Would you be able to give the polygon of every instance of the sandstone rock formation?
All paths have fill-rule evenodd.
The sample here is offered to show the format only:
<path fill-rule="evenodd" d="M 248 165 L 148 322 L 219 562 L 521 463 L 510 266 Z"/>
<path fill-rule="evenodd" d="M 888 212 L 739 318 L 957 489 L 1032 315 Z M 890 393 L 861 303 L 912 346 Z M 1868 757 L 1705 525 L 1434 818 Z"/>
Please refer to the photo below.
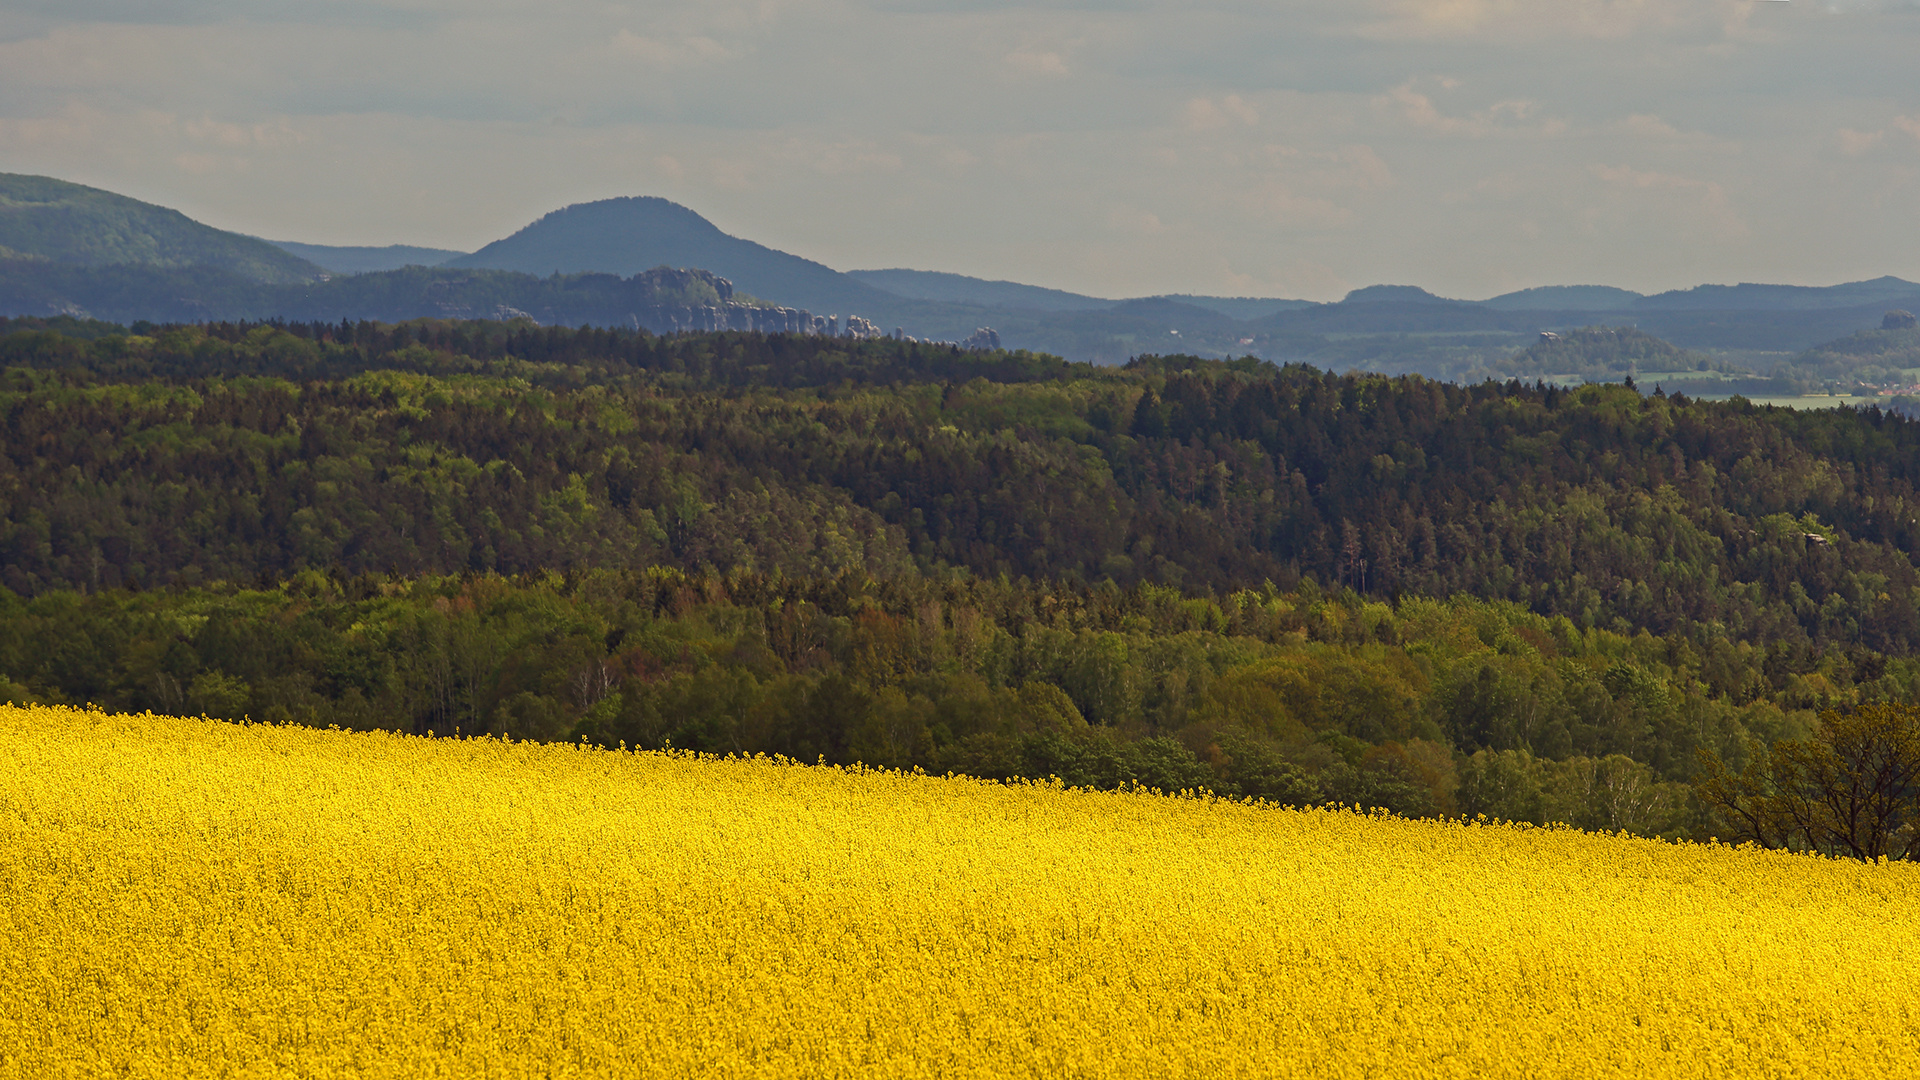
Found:
<path fill-rule="evenodd" d="M 971 351 L 993 351 L 1001 348 L 1000 338 L 996 331 L 991 328 L 982 327 L 977 329 L 974 333 L 960 343 L 960 348 Z"/>

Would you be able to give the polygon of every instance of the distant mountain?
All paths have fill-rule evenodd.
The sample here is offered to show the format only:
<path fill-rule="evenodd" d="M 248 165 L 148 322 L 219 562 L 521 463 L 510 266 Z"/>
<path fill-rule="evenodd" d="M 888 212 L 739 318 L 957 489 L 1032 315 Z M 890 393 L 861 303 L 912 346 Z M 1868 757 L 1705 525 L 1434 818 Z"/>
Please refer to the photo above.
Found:
<path fill-rule="evenodd" d="M 409 266 L 436 266 L 465 254 L 458 251 L 396 244 L 382 247 L 317 245 L 286 241 L 267 241 L 275 246 L 337 274 L 353 274 L 400 269 Z"/>
<path fill-rule="evenodd" d="M 621 198 L 566 207 L 477 252 L 426 268 L 452 252 L 420 247 L 353 248 L 270 243 L 197 224 L 173 211 L 56 179 L 0 175 L 0 314 L 90 316 L 127 322 L 250 318 L 393 319 L 527 314 L 542 322 L 630 326 L 827 326 L 825 316 L 860 317 L 888 332 L 953 343 L 991 326 L 1006 345 L 1106 363 L 1157 352 L 1299 360 L 1342 370 L 1418 371 L 1438 378 L 1471 377 L 1500 368 L 1547 330 L 1559 332 L 1600 324 L 1631 325 L 1683 348 L 1719 350 L 1778 354 L 1774 360 L 1878 326 L 1888 308 L 1920 309 L 1920 286 L 1891 276 L 1823 289 L 1764 285 L 1708 286 L 1647 297 L 1604 286 L 1556 286 L 1523 290 L 1481 302 L 1448 299 L 1411 285 L 1379 285 L 1354 290 L 1340 303 L 1180 294 L 1120 300 L 955 274 L 899 269 L 847 273 L 725 233 L 693 211 L 658 197 Z M 741 295 L 712 302 L 668 302 L 656 287 L 663 266 L 725 278 Z M 784 314 L 753 302 L 789 305 Z"/>
<path fill-rule="evenodd" d="M 1077 311 L 1109 309 L 1116 305 L 1118 301 L 1007 281 L 989 280 L 951 273 L 905 269 L 847 271 L 846 276 L 901 297 L 942 302 L 1045 311 Z"/>
<path fill-rule="evenodd" d="M 891 310 L 901 298 L 824 265 L 728 235 L 690 209 L 657 197 L 627 197 L 573 205 L 548 214 L 508 237 L 444 264 L 449 267 L 513 270 L 533 274 L 597 272 L 628 276 L 661 266 L 705 269 L 730 280 L 739 292 L 825 314 Z"/>
<path fill-rule="evenodd" d="M 1500 295 L 1481 302 L 1486 306 L 1500 310 L 1519 311 L 1545 310 L 1552 311 L 1611 311 L 1630 308 L 1643 294 L 1616 287 L 1593 285 L 1535 287 Z"/>
<path fill-rule="evenodd" d="M 413 267 L 283 285 L 254 282 L 212 267 L 165 269 L 139 266 L 75 267 L 41 261 L 0 259 L 0 314 L 43 317 L 64 315 L 123 323 L 283 319 L 326 322 L 371 320 L 397 322 L 420 318 L 499 319 L 530 318 L 544 325 L 591 325 L 649 329 L 661 333 L 683 330 L 758 330 L 766 332 L 805 332 L 814 328 L 809 312 L 736 299 L 727 281 L 704 271 L 661 268 L 625 279 L 605 273 L 537 277 L 519 272 Z"/>
<path fill-rule="evenodd" d="M 270 243 L 195 222 L 179 212 L 90 187 L 46 177 L 0 173 L 0 248 L 5 257 L 39 259 L 79 267 L 136 266 L 170 269 L 203 267 L 231 273 L 252 281 L 283 284 L 314 280 L 321 272 L 320 267 Z"/>
<path fill-rule="evenodd" d="M 1342 303 L 1352 305 L 1375 304 L 1443 304 L 1460 302 L 1443 298 L 1416 286 L 1394 285 L 1375 285 L 1352 290 L 1344 298 Z"/>
<path fill-rule="evenodd" d="M 1111 309 L 1115 314 L 1166 322 L 1185 329 L 1218 328 L 1238 321 L 1215 310 L 1166 297 L 1151 297 L 1128 300 L 1117 304 Z"/>
<path fill-rule="evenodd" d="M 1604 313 L 1610 319 L 1628 318 L 1632 323 L 1678 345 L 1698 349 L 1726 349 L 1785 353 L 1803 350 L 1862 329 L 1878 326 L 1887 307 L 1883 303 L 1858 307 L 1773 310 L 1760 309 L 1644 310 Z M 1575 325 L 1572 319 L 1563 318 L 1543 325 Z"/>
<path fill-rule="evenodd" d="M 1316 306 L 1312 301 L 1272 298 L 1221 297 L 1186 294 L 1166 294 L 1153 299 L 1164 299 L 1217 312 L 1235 320 L 1246 321 L 1267 317 L 1279 312 L 1309 308 Z"/>
<path fill-rule="evenodd" d="M 345 317 L 396 322 L 421 317 L 501 319 L 530 318 L 544 325 L 579 325 L 618 326 L 664 333 L 680 330 L 759 330 L 765 332 L 801 332 L 811 326 L 808 312 L 738 300 L 728 281 L 706 271 L 658 268 L 626 278 L 600 273 L 538 276 L 512 271 L 460 270 L 419 266 L 336 278 L 332 281 L 279 290 L 271 300 L 275 314 L 299 320 L 332 321 Z"/>
<path fill-rule="evenodd" d="M 1648 296 L 1635 301 L 1632 307 L 1643 310 L 1710 310 L 1729 311 L 1752 310 L 1779 311 L 1838 309 L 1900 304 L 1920 299 L 1920 285 L 1891 275 L 1874 279 L 1825 287 L 1790 286 L 1744 283 L 1736 285 L 1705 285 Z"/>
<path fill-rule="evenodd" d="M 1534 313 L 1521 314 L 1497 310 L 1482 304 L 1440 297 L 1416 286 L 1379 285 L 1352 290 L 1341 302 L 1284 309 L 1247 325 L 1264 331 L 1357 334 L 1457 333 L 1475 331 L 1519 332 L 1532 330 L 1540 316 Z"/>
<path fill-rule="evenodd" d="M 949 303 L 1040 311 L 1089 311 L 1114 310 L 1126 301 L 1100 298 L 1056 289 L 997 280 L 990 280 L 951 273 L 905 269 L 847 271 L 848 276 L 902 297 Z M 1283 311 L 1315 306 L 1310 301 L 1273 298 L 1203 296 L 1190 294 L 1167 294 L 1139 299 L 1166 300 L 1212 311 L 1235 320 L 1251 320 Z"/>

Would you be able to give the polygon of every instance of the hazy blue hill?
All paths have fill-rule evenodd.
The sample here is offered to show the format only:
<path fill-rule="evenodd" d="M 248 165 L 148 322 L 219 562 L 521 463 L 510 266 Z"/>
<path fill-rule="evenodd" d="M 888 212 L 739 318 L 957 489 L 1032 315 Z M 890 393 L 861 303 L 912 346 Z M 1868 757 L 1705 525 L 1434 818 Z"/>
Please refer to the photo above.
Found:
<path fill-rule="evenodd" d="M 269 318 L 277 314 L 275 297 L 305 287 L 307 283 L 269 285 L 225 269 L 201 265 L 176 268 L 129 264 L 82 266 L 35 259 L 0 258 L 0 315 L 43 317 L 66 315 L 127 323 L 141 320 L 191 322 L 213 319 Z"/>
<path fill-rule="evenodd" d="M 263 240 L 221 230 L 194 221 L 179 212 L 97 189 L 46 177 L 0 173 L 0 246 L 16 257 L 35 257 L 77 267 L 140 266 L 173 269 L 208 267 L 267 283 L 294 283 L 313 279 L 321 272 L 318 266 Z"/>
<path fill-rule="evenodd" d="M 1707 286 L 1646 297 L 1604 286 L 1556 286 L 1523 290 L 1480 303 L 1447 299 L 1410 285 L 1379 285 L 1355 290 L 1339 303 L 1180 294 L 1112 301 L 1045 287 L 904 269 L 840 273 L 822 264 L 724 233 L 689 208 L 658 198 L 621 198 L 566 207 L 471 255 L 454 257 L 431 273 L 419 272 L 451 252 L 407 246 L 354 248 L 265 241 L 212 229 L 172 211 L 99 190 L 47 178 L 0 175 L 0 315 L 82 316 L 125 321 L 257 318 L 394 319 L 428 315 L 470 317 L 519 310 L 541 321 L 626 326 L 645 322 L 645 309 L 673 305 L 630 279 L 662 266 L 711 272 L 730 280 L 739 294 L 824 315 L 859 316 L 923 340 L 960 341 L 980 327 L 993 326 L 1006 345 L 1107 362 L 1173 349 L 1198 355 L 1302 359 L 1343 369 L 1415 370 L 1445 378 L 1502 363 L 1544 331 L 1627 322 L 1683 348 L 1795 353 L 1878 327 L 1888 308 L 1920 309 L 1920 285 L 1890 277 L 1822 288 L 1759 285 Z M 1849 355 L 1823 346 L 1824 359 Z M 1844 361 L 1822 359 L 1822 371 Z"/>
<path fill-rule="evenodd" d="M 1124 301 L 1109 309 L 1115 314 L 1141 319 L 1163 321 L 1177 329 L 1224 328 L 1237 321 L 1215 310 L 1165 297 L 1150 297 Z"/>
<path fill-rule="evenodd" d="M 1524 377 L 1577 373 L 1589 379 L 1614 379 L 1634 371 L 1707 372 L 1711 367 L 1710 357 L 1691 352 L 1636 328 L 1595 326 L 1571 330 L 1540 339 L 1510 359 L 1506 366 L 1507 373 Z"/>
<path fill-rule="evenodd" d="M 437 266 L 466 253 L 452 250 L 395 244 L 381 247 L 367 246 L 339 246 L 310 244 L 288 241 L 268 241 L 273 245 L 337 274 L 353 274 L 400 269 L 409 266 Z"/>
<path fill-rule="evenodd" d="M 1909 385 L 1914 381 L 1909 373 L 1920 366 L 1920 329 L 1885 329 L 1876 327 L 1859 331 L 1842 338 L 1818 344 L 1793 358 L 1791 368 L 1805 379 L 1842 383 L 1868 383 L 1876 386 Z"/>
<path fill-rule="evenodd" d="M 726 309 L 733 329 L 744 329 L 749 308 L 765 318 L 755 325 L 792 332 L 802 313 L 740 302 L 726 281 L 705 271 L 656 268 L 627 278 L 601 273 L 536 276 L 518 271 L 413 267 L 337 277 L 330 281 L 275 290 L 275 314 L 291 319 L 323 321 L 372 319 L 395 322 L 422 317 L 504 320 L 529 317 L 543 325 L 623 327 L 665 332 L 678 328 L 712 328 L 694 325 L 703 312 Z"/>
<path fill-rule="evenodd" d="M 1741 311 L 1746 310 L 1784 311 L 1858 308 L 1879 305 L 1899 306 L 1920 300 L 1920 285 L 1890 275 L 1879 278 L 1825 287 L 1792 286 L 1745 283 L 1734 285 L 1704 285 L 1644 297 L 1633 302 L 1634 309 L 1651 310 Z"/>
<path fill-rule="evenodd" d="M 1892 329 L 1876 328 L 1857 332 L 1844 338 L 1816 346 L 1812 352 L 1866 359 L 1896 358 L 1904 362 L 1903 366 L 1920 366 L 1920 329 Z"/>
<path fill-rule="evenodd" d="M 1124 301 L 1100 298 L 1056 289 L 942 272 L 899 269 L 849 271 L 846 275 L 902 297 L 982 307 L 1067 312 L 1116 310 Z M 1282 311 L 1314 306 L 1310 301 L 1275 298 L 1205 296 L 1192 294 L 1164 294 L 1139 300 L 1164 300 L 1206 310 L 1240 321 L 1260 318 Z"/>
<path fill-rule="evenodd" d="M 1353 334 L 1453 333 L 1490 330 L 1511 331 L 1530 330 L 1537 315 L 1499 311 L 1480 304 L 1441 298 L 1412 286 L 1374 286 L 1354 291 L 1341 302 L 1283 310 L 1244 325 L 1260 330 Z"/>
<path fill-rule="evenodd" d="M 659 197 L 626 197 L 573 205 L 548 214 L 508 237 L 444 264 L 449 267 L 513 270 L 538 275 L 595 272 L 630 276 L 662 265 L 704 269 L 731 280 L 737 290 L 775 303 L 808 309 L 821 314 L 861 314 L 871 318 L 895 311 L 900 298 L 821 264 L 725 234 L 694 211 Z"/>
<path fill-rule="evenodd" d="M 848 271 L 846 276 L 901 297 L 942 302 L 1043 311 L 1079 311 L 1110 309 L 1118 302 L 1066 291 L 999 280 L 989 280 L 952 273 L 897 268 L 893 269 Z"/>
<path fill-rule="evenodd" d="M 175 269 L 140 266 L 79 267 L 38 260 L 0 259 L 0 315 L 95 318 L 120 322 L 186 322 L 280 318 L 329 322 L 370 319 L 399 322 L 420 317 L 510 319 L 528 315 L 545 325 L 636 327 L 665 331 L 699 318 L 692 309 L 727 308 L 733 327 L 742 328 L 744 311 L 726 283 L 703 271 L 659 268 L 627 279 L 608 274 L 538 276 L 509 271 L 461 270 L 417 266 L 282 285 L 261 284 L 224 270 L 202 266 Z M 761 319 L 757 323 L 790 330 L 798 312 L 783 319 Z"/>
<path fill-rule="evenodd" d="M 1487 306 L 1501 310 L 1554 311 L 1610 311 L 1630 308 L 1643 294 L 1615 287 L 1595 285 L 1533 287 L 1501 295 L 1480 302 Z"/>
<path fill-rule="evenodd" d="M 1202 296 L 1190 294 L 1167 294 L 1153 299 L 1164 299 L 1217 312 L 1239 321 L 1259 319 L 1283 311 L 1304 309 L 1316 306 L 1312 301 L 1272 298 Z"/>
<path fill-rule="evenodd" d="M 1698 349 L 1731 349 L 1793 352 L 1808 349 L 1861 330 L 1879 327 L 1888 303 L 1846 308 L 1714 310 L 1635 310 L 1624 313 L 1609 313 L 1610 319 L 1628 315 L 1635 324 L 1675 344 Z"/>
<path fill-rule="evenodd" d="M 1424 289 L 1414 286 L 1382 284 L 1355 289 L 1348 293 L 1341 303 L 1351 305 L 1390 304 L 1444 304 L 1461 302 L 1440 297 Z"/>

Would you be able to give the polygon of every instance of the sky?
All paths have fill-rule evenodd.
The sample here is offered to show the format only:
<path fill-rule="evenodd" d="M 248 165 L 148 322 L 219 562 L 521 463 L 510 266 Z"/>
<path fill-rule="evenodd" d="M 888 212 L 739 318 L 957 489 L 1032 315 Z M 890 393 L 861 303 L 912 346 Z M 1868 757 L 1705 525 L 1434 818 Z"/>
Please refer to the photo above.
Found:
<path fill-rule="evenodd" d="M 1117 297 L 1179 292 L 1331 300 L 1368 283 L 1410 284 L 1469 300 L 1540 284 L 1608 284 L 1647 292 L 1711 282 L 1833 283 L 1891 274 L 1920 281 L 1920 0 L 1060 0 L 1021 4 L 960 0 L 0 0 L 0 171 L 52 175 L 172 207 L 210 224 L 268 238 L 330 244 L 414 244 L 470 251 L 566 204 L 621 195 L 660 195 L 695 209 L 726 231 L 845 270 L 899 267 L 949 271 Z"/>

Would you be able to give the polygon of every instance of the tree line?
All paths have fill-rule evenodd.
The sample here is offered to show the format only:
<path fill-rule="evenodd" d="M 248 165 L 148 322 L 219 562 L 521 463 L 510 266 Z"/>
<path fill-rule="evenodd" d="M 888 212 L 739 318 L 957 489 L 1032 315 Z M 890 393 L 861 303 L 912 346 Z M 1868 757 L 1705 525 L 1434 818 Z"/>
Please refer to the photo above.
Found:
<path fill-rule="evenodd" d="M 1910 658 L 1827 655 L 1801 673 L 1754 644 L 1579 627 L 1500 600 L 1406 598 L 1391 604 L 1346 591 L 1252 589 L 1210 598 L 1152 584 L 1091 586 L 957 577 L 711 575 L 656 568 L 398 578 L 305 572 L 268 589 L 229 586 L 0 596 L 0 697 L 294 723 L 755 754 L 999 777 L 1057 777 L 1080 786 L 1200 789 L 1298 804 L 1337 801 L 1419 814 L 1470 814 L 1677 836 L 1726 832 L 1692 791 L 1703 753 L 1740 771 L 1766 766 L 1768 749 L 1816 730 L 1816 709 L 1915 699 L 1920 669 Z"/>

